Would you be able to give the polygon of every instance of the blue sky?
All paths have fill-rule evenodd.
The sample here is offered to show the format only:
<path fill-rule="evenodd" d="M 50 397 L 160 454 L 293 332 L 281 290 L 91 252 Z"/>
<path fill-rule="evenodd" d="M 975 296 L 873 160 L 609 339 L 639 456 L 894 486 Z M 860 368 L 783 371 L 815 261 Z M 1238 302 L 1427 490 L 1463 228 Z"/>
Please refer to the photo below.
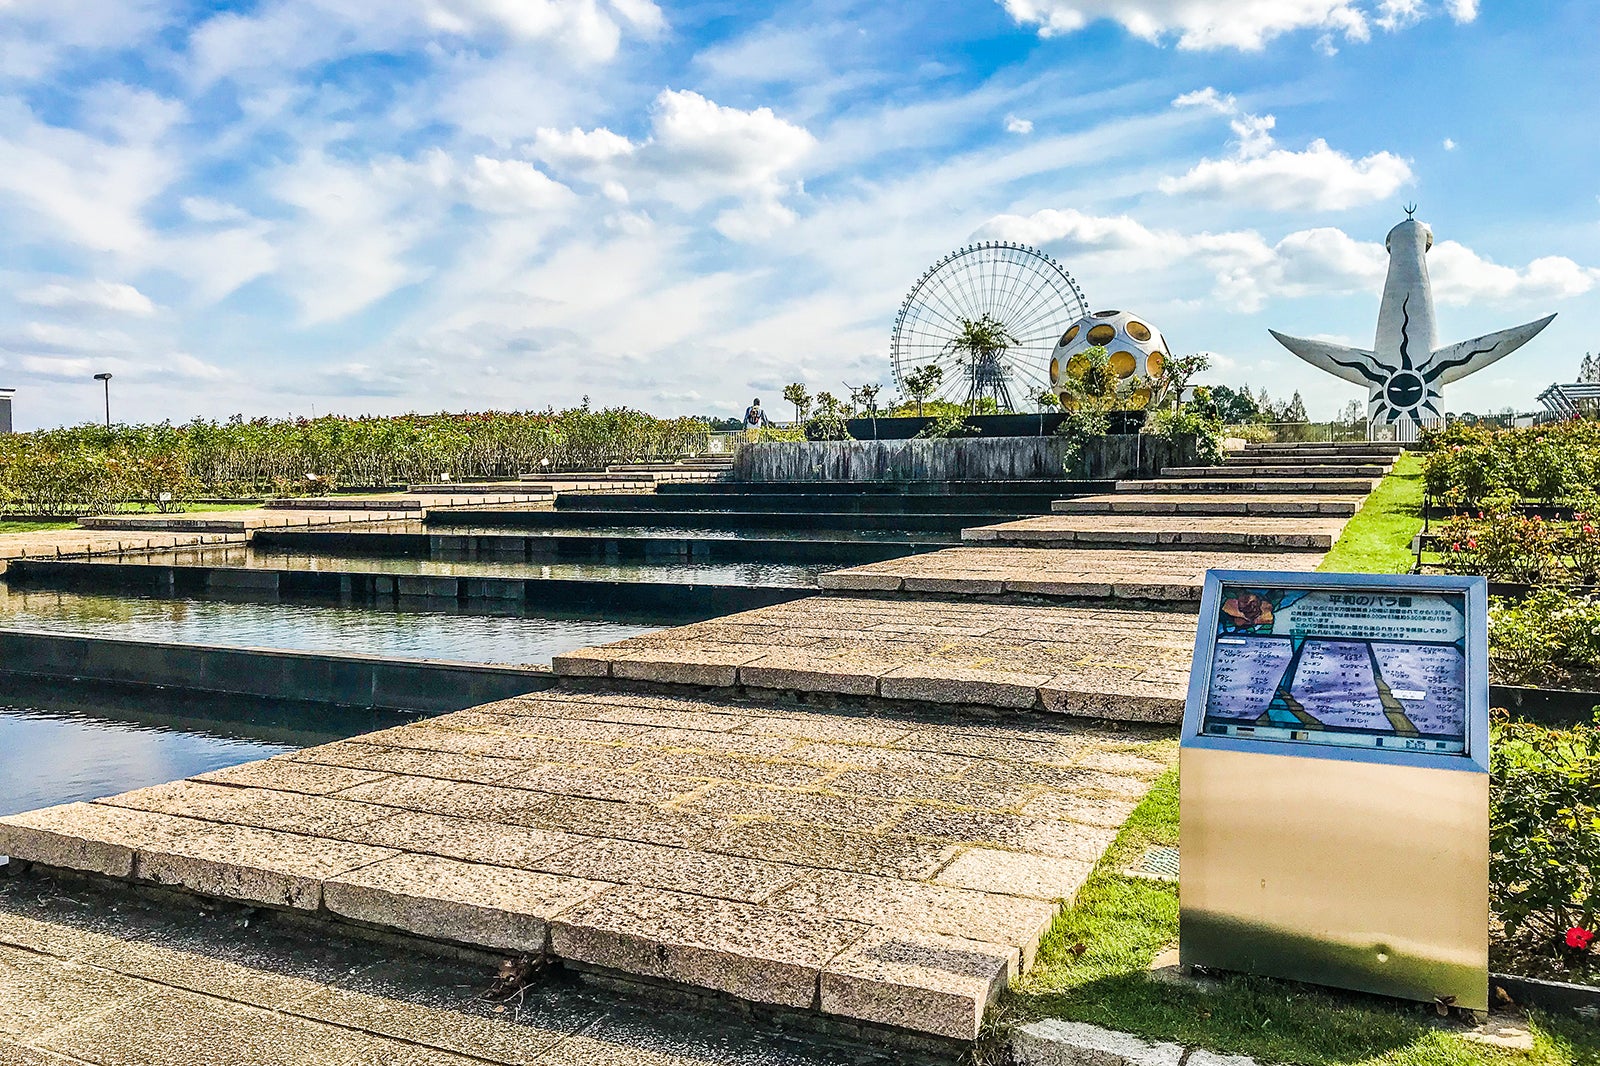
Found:
<path fill-rule="evenodd" d="M 797 379 L 817 389 L 889 379 L 889 332 L 904 292 L 944 252 L 983 237 L 1034 243 L 1060 259 L 1097 307 L 1132 308 L 1161 327 L 1174 350 L 1214 353 L 1214 380 L 1303 393 L 1313 416 L 1328 416 L 1359 393 L 1280 351 L 1266 329 L 1370 344 L 1383 272 L 1382 237 L 1413 200 L 1438 238 L 1430 256 L 1443 344 L 1559 311 L 1557 321 L 1526 348 L 1446 393 L 1454 411 L 1523 407 L 1600 345 L 1600 138 L 1594 137 L 1594 59 L 1600 27 L 1590 0 L 926 0 L 922 3 L 616 0 L 299 0 L 0 0 L 0 387 L 16 387 L 20 427 L 80 422 L 99 416 L 98 370 L 113 371 L 114 415 L 128 419 L 563 406 L 583 397 L 665 413 L 731 413 Z"/>

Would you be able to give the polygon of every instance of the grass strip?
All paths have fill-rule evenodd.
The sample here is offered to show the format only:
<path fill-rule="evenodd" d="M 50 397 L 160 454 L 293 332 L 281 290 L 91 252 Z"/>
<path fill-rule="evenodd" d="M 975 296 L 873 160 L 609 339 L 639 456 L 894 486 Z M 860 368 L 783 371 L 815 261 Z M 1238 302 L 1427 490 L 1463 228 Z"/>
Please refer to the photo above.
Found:
<path fill-rule="evenodd" d="M 1245 1054 L 1264 1062 L 1328 1066 L 1366 1063 L 1399 1066 L 1600 1066 L 1600 1030 L 1578 1020 L 1536 1014 L 1530 1019 L 1535 1047 L 1527 1052 L 1501 1050 L 1462 1038 L 1462 1024 L 1436 1018 L 1431 1007 L 1241 975 L 1218 978 L 1203 990 L 1155 980 L 1148 974 L 1152 960 L 1178 939 L 1178 886 L 1128 876 L 1121 872 L 1153 844 L 1178 844 L 1178 776 L 1175 768 L 1162 777 L 1131 816 L 1074 901 L 1057 919 L 1041 947 L 1035 967 L 991 1014 L 992 1024 L 1021 1023 L 1044 1017 L 1072 1020 L 1226 1054 Z"/>
<path fill-rule="evenodd" d="M 1406 573 L 1416 564 L 1411 542 L 1422 526 L 1422 507 L 1424 492 L 1421 455 L 1405 451 L 1397 460 L 1392 470 L 1368 497 L 1362 507 L 1346 526 L 1342 535 L 1319 567 L 1320 571 L 1350 573 Z"/>
<path fill-rule="evenodd" d="M 39 521 L 23 520 L 14 520 L 10 521 L 0 521 L 0 534 L 13 533 L 20 533 L 43 532 L 74 528 L 78 524 L 74 521 L 44 520 Z"/>

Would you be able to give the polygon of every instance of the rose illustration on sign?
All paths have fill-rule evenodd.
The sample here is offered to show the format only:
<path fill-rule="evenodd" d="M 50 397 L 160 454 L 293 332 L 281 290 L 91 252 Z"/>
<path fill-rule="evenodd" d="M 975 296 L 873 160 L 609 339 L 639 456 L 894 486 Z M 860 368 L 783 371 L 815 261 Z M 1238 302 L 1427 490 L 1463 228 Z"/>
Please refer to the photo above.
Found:
<path fill-rule="evenodd" d="M 1273 609 L 1271 603 L 1262 597 L 1252 593 L 1246 593 L 1227 599 L 1222 606 L 1222 611 L 1232 622 L 1235 628 L 1246 629 L 1272 625 L 1273 619 Z"/>

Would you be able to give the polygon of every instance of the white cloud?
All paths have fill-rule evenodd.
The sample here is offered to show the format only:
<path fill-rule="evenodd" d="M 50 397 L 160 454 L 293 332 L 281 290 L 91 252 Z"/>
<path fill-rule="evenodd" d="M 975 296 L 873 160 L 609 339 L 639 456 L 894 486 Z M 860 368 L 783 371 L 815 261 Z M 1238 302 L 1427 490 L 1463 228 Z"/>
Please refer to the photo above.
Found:
<path fill-rule="evenodd" d="M 1214 297 L 1243 312 L 1259 311 L 1269 299 L 1380 292 L 1387 269 L 1387 255 L 1381 243 L 1356 240 L 1338 228 L 1322 227 L 1293 232 L 1271 244 L 1255 230 L 1189 233 L 1149 228 L 1130 216 L 1094 216 L 1070 209 L 1040 211 L 1028 216 L 1000 215 L 989 220 L 974 236 L 1038 245 L 1058 254 L 1086 257 L 1109 272 L 1147 279 L 1198 265 L 1211 274 Z M 1437 243 L 1427 258 L 1435 296 L 1442 305 L 1569 299 L 1600 288 L 1600 269 L 1582 266 L 1565 257 L 1540 257 L 1520 269 L 1494 264 L 1454 240 Z"/>
<path fill-rule="evenodd" d="M 1340 210 L 1385 199 L 1415 179 L 1406 161 L 1385 150 L 1357 160 L 1330 148 L 1323 139 L 1315 139 L 1301 153 L 1280 149 L 1223 160 L 1203 160 L 1182 176 L 1163 178 L 1159 187 L 1167 194 L 1189 193 L 1230 199 L 1277 210 Z"/>
<path fill-rule="evenodd" d="M 658 6 L 649 0 L 415 0 L 397 0 L 379 5 L 350 0 L 275 0 L 246 15 L 228 11 L 211 17 L 192 34 L 190 44 L 193 77 L 203 86 L 224 78 L 278 77 L 287 72 L 317 65 L 341 55 L 396 52 L 436 45 L 448 47 L 459 41 L 541 46 L 574 64 L 592 64 L 610 60 L 616 53 L 626 30 L 645 36 L 657 34 L 666 24 Z"/>
<path fill-rule="evenodd" d="M 1335 34 L 1352 41 L 1367 41 L 1372 23 L 1390 33 L 1414 24 L 1433 12 L 1436 6 L 1423 0 L 1378 0 L 1376 6 L 1366 0 L 997 0 L 1018 24 L 1036 26 L 1043 37 L 1073 33 L 1096 21 L 1112 20 L 1136 37 L 1158 44 L 1176 35 L 1178 48 L 1199 50 L 1228 48 L 1255 52 L 1277 37 L 1297 31 L 1322 31 L 1316 46 L 1329 55 L 1338 50 L 1333 43 Z M 1467 22 L 1476 17 L 1477 0 L 1444 0 L 1443 7 L 1456 22 Z"/>
<path fill-rule="evenodd" d="M 0 4 L 0 78 L 37 79 L 47 75 L 66 58 L 75 52 L 109 48 L 134 48 L 145 42 L 169 21 L 174 6 L 171 0 L 3 0 Z"/>
<path fill-rule="evenodd" d="M 1457 143 L 1451 138 L 1446 137 L 1441 144 L 1446 151 L 1454 151 L 1457 147 Z"/>
<path fill-rule="evenodd" d="M 797 218 L 795 212 L 774 200 L 757 200 L 750 203 L 723 211 L 714 222 L 714 228 L 728 238 L 735 241 L 752 242 L 769 238 L 780 230 L 793 225 Z"/>
<path fill-rule="evenodd" d="M 634 153 L 635 145 L 625 137 L 603 128 L 587 131 L 577 128 L 563 131 L 541 127 L 536 133 L 530 152 L 538 158 L 556 164 L 593 164 L 606 163 Z"/>
<path fill-rule="evenodd" d="M 1361 6 L 1349 0 L 999 0 L 1020 25 L 1038 25 L 1040 35 L 1047 37 L 1074 32 L 1097 20 L 1112 20 L 1134 36 L 1156 43 L 1176 33 L 1179 48 L 1259 50 L 1272 39 L 1289 32 L 1310 29 L 1338 32 L 1349 39 L 1364 40 L 1369 36 L 1368 19 Z"/>
<path fill-rule="evenodd" d="M 602 195 L 616 204 L 655 199 L 689 211 L 732 198 L 741 202 L 718 215 L 712 226 L 733 240 L 756 240 L 792 223 L 796 216 L 781 200 L 801 188 L 795 172 L 817 143 L 809 131 L 776 115 L 767 107 L 747 110 L 721 105 L 693 91 L 667 89 L 656 97 L 651 108 L 649 137 L 636 143 L 606 128 L 561 130 L 540 128 L 528 152 L 560 173 L 597 185 Z"/>
<path fill-rule="evenodd" d="M 1033 122 L 1028 119 L 1018 117 L 1014 115 L 1008 115 L 1003 122 L 1006 132 L 1019 135 L 1031 134 L 1033 130 Z"/>
<path fill-rule="evenodd" d="M 52 283 L 25 290 L 17 294 L 18 301 L 30 305 L 50 308 L 99 310 L 147 318 L 155 314 L 156 308 L 150 298 L 131 285 L 100 280 L 89 281 Z"/>
<path fill-rule="evenodd" d="M 152 93 L 109 86 L 94 95 L 104 109 L 95 119 L 106 135 L 45 124 L 15 100 L 0 99 L 0 205 L 9 199 L 25 210 L 7 222 L 23 221 L 22 230 L 35 229 L 44 239 L 70 241 L 89 250 L 133 253 L 151 239 L 144 213 L 148 204 L 169 187 L 179 174 L 179 156 L 165 140 L 181 109 Z"/>
<path fill-rule="evenodd" d="M 468 201 L 481 210 L 509 214 L 548 210 L 564 203 L 571 197 L 570 189 L 547 176 L 528 163 L 518 160 L 501 160 L 477 155 L 472 166 L 462 177 Z"/>
<path fill-rule="evenodd" d="M 1232 155 L 1224 159 L 1203 159 L 1185 174 L 1163 178 L 1158 186 L 1166 194 L 1190 194 L 1227 199 L 1276 210 L 1339 210 L 1385 199 L 1415 178 L 1407 161 L 1385 150 L 1357 159 L 1331 148 L 1324 139 L 1313 139 L 1305 150 L 1297 152 L 1277 147 L 1272 132 L 1277 121 L 1273 115 L 1257 115 L 1241 110 L 1233 96 L 1225 96 L 1210 87 L 1176 97 L 1174 108 L 1204 108 L 1229 117 L 1236 138 Z"/>
<path fill-rule="evenodd" d="M 1584 294 L 1600 287 L 1600 269 L 1583 267 L 1567 257 L 1549 256 L 1536 258 L 1521 270 L 1495 264 L 1455 241 L 1437 242 L 1427 258 L 1436 297 L 1442 304 L 1467 305 L 1482 301 L 1553 301 Z"/>
<path fill-rule="evenodd" d="M 690 202 L 718 189 L 725 194 L 744 192 L 775 196 L 785 190 L 784 177 L 815 147 L 815 139 L 806 129 L 783 120 L 767 107 L 745 110 L 720 105 L 694 92 L 685 90 L 665 90 L 656 98 L 652 120 L 652 153 L 661 174 L 679 185 L 678 197 Z"/>

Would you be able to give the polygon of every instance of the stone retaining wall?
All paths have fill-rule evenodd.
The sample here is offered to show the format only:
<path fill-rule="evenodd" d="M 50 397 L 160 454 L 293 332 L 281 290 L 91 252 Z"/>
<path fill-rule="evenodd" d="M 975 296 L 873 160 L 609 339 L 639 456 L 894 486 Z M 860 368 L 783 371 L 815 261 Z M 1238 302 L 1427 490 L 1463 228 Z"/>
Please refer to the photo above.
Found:
<path fill-rule="evenodd" d="M 1177 447 L 1157 437 L 1141 434 L 1119 434 L 1089 439 L 1075 450 L 1070 442 L 1058 437 L 1024 437 L 927 440 L 882 440 L 827 442 L 757 442 L 741 448 L 735 459 L 732 480 L 744 482 L 867 481 L 995 481 L 1080 479 L 1111 480 L 1155 477 L 1165 467 L 1194 463 L 1192 444 Z"/>
<path fill-rule="evenodd" d="M 448 712 L 548 688 L 555 682 L 551 673 L 536 669 L 266 649 L 203 646 L 16 630 L 0 630 L 0 660 L 6 673 L 180 689 L 404 711 Z"/>

